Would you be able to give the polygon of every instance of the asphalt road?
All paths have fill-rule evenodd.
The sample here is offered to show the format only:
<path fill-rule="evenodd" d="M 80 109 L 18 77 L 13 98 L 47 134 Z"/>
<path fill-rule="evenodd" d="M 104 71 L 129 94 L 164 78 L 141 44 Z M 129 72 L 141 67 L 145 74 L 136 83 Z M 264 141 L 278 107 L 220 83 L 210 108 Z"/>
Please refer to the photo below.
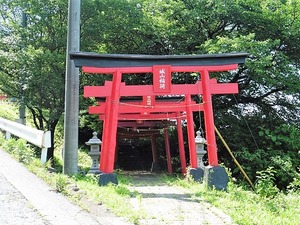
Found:
<path fill-rule="evenodd" d="M 21 225 L 26 224 L 37 225 L 41 225 L 50 224 L 30 203 L 12 184 L 8 182 L 6 178 L 0 173 L 0 218 L 1 224 L 8 224 Z"/>
<path fill-rule="evenodd" d="M 94 215 L 73 204 L 64 196 L 54 191 L 45 183 L 36 176 L 28 171 L 24 166 L 16 161 L 7 153 L 0 149 L 0 224 L 11 225 L 42 225 L 46 224 L 57 225 L 121 225 L 128 224 L 112 215 L 104 211 Z"/>

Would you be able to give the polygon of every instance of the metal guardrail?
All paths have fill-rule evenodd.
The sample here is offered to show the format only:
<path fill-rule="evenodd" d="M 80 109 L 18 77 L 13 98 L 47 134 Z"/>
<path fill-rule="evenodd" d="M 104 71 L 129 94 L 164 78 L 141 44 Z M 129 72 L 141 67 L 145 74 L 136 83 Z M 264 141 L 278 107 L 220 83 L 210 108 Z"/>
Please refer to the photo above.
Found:
<path fill-rule="evenodd" d="M 47 151 L 51 146 L 51 135 L 50 131 L 44 131 L 38 130 L 34 128 L 26 126 L 22 124 L 15 122 L 2 118 L 0 118 L 0 129 L 4 131 L 6 131 L 6 139 L 9 139 L 11 134 L 20 138 L 24 139 L 34 145 L 40 147 L 38 148 L 42 148 L 41 158 L 41 162 L 44 164 L 47 160 Z"/>

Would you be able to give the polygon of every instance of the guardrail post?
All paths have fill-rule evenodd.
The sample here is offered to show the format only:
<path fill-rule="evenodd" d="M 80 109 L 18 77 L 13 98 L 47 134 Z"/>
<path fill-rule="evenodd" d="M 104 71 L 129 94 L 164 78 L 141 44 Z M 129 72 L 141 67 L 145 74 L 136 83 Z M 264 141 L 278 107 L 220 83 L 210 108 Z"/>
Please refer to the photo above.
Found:
<path fill-rule="evenodd" d="M 6 131 L 5 136 L 6 140 L 9 140 L 11 137 L 11 133 Z"/>
<path fill-rule="evenodd" d="M 41 154 L 41 163 L 43 164 L 47 162 L 47 154 L 48 148 L 52 147 L 51 146 L 51 133 L 50 131 L 46 131 L 44 134 L 43 139 L 43 146 Z"/>

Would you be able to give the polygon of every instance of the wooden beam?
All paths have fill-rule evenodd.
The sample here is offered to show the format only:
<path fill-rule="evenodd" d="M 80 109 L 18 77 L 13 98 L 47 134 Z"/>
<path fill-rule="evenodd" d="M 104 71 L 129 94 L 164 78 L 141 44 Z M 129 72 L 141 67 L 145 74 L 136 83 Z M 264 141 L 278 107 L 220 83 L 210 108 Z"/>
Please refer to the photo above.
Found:
<path fill-rule="evenodd" d="M 133 113 L 141 113 L 145 112 L 150 113 L 159 113 L 163 112 L 166 113 L 181 112 L 185 112 L 186 110 L 185 106 L 183 105 L 167 105 L 164 107 L 158 106 L 154 106 L 150 108 L 148 107 L 139 107 L 132 105 L 124 105 L 120 104 L 119 109 L 119 113 L 123 114 L 126 113 L 130 114 Z M 105 112 L 106 105 L 104 104 L 99 105 L 101 106 L 89 106 L 89 113 L 92 114 L 104 114 Z M 203 105 L 201 104 L 192 104 L 191 107 L 192 111 L 203 111 Z"/>
<path fill-rule="evenodd" d="M 153 85 L 125 85 L 125 83 L 122 83 L 120 89 L 120 96 L 145 96 L 145 92 L 148 95 L 159 95 L 153 91 Z M 171 87 L 171 92 L 166 95 L 199 95 L 203 94 L 202 83 L 203 82 L 199 81 L 195 84 L 173 84 Z M 238 83 L 217 83 L 216 79 L 210 79 L 209 83 L 210 89 L 211 94 L 229 94 L 238 93 Z M 104 86 L 84 86 L 84 97 L 107 97 L 111 94 L 112 82 L 106 81 Z"/>
<path fill-rule="evenodd" d="M 218 66 L 243 63 L 248 54 L 246 53 L 238 53 L 216 54 L 190 55 L 149 55 L 127 54 L 100 54 L 92 52 L 70 52 L 69 54 L 71 59 L 73 59 L 76 67 L 89 66 L 89 67 L 108 68 L 114 69 L 118 68 L 118 70 L 122 72 L 120 68 L 148 67 L 151 67 L 155 65 L 188 66 L 188 67 L 201 66 Z"/>
<path fill-rule="evenodd" d="M 175 126 L 175 121 L 141 121 L 144 123 L 140 123 L 137 121 L 119 121 L 118 123 L 118 127 L 132 128 L 134 127 L 138 128 L 139 127 L 147 127 L 151 128 L 156 127 Z"/>

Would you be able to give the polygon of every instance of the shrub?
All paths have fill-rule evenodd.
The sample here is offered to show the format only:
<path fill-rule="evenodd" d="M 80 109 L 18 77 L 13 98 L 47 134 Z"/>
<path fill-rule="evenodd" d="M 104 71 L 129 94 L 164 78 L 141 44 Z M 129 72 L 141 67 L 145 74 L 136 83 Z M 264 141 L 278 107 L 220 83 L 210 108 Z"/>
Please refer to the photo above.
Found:
<path fill-rule="evenodd" d="M 256 192 L 262 197 L 274 197 L 279 191 L 279 190 L 275 184 L 275 174 L 276 172 L 273 167 L 268 167 L 266 170 L 260 171 L 257 172 L 257 178 L 256 182 L 255 187 Z"/>
<path fill-rule="evenodd" d="M 15 148 L 15 144 L 16 140 L 12 138 L 10 139 L 6 140 L 8 141 L 3 142 L 2 146 L 4 150 L 5 150 L 10 153 L 13 153 Z"/>
<path fill-rule="evenodd" d="M 68 181 L 68 177 L 66 175 L 60 174 L 56 174 L 55 181 L 55 185 L 56 191 L 64 194 L 67 194 L 67 186 L 69 182 Z"/>
<path fill-rule="evenodd" d="M 18 139 L 15 144 L 14 154 L 16 155 L 18 160 L 23 163 L 25 164 L 29 164 L 31 162 L 34 155 L 34 153 L 32 149 L 27 143 L 26 141 L 22 139 Z"/>
<path fill-rule="evenodd" d="M 27 164 L 29 164 L 32 160 L 34 156 L 34 152 L 33 151 L 30 147 L 25 140 L 21 139 L 17 139 L 11 138 L 10 140 L 4 141 L 2 145 L 3 149 L 12 154 L 16 159 L 22 163 Z"/>
<path fill-rule="evenodd" d="M 300 175 L 298 174 L 299 175 L 295 178 L 293 180 L 288 187 L 289 192 L 294 192 L 300 194 Z"/>

